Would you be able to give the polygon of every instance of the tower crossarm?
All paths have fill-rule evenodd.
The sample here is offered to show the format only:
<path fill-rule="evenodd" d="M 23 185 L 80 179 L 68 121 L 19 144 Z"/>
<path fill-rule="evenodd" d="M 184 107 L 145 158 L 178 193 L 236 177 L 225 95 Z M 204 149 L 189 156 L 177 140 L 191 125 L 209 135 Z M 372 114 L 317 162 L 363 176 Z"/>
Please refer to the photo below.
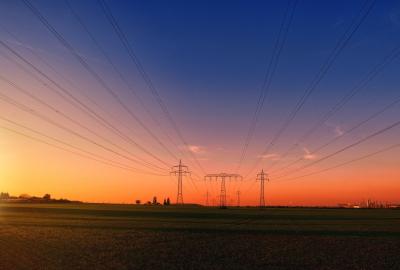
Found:
<path fill-rule="evenodd" d="M 238 174 L 221 173 L 218 173 L 214 174 L 208 174 L 204 176 L 204 180 L 207 181 L 207 180 L 211 181 L 213 180 L 217 181 L 219 180 L 221 181 L 220 198 L 220 207 L 222 208 L 226 208 L 226 196 L 227 198 L 226 192 L 226 188 L 225 184 L 226 180 L 242 180 L 243 178 L 242 176 Z"/>

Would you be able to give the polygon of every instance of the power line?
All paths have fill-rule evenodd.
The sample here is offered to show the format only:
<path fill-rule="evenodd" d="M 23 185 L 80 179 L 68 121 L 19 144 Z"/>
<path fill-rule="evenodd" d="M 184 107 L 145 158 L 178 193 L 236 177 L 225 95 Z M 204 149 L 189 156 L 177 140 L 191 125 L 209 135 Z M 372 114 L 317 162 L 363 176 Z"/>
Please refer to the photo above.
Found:
<path fill-rule="evenodd" d="M 342 148 L 315 161 L 305 165 L 301 167 L 288 172 L 288 173 L 281 175 L 277 177 L 274 177 L 274 179 L 279 179 L 297 172 L 328 159 L 345 151 L 359 145 L 360 144 L 375 137 L 384 133 L 400 125 L 400 120 L 399 120 L 390 125 L 371 134 L 361 139 Z"/>
<path fill-rule="evenodd" d="M 333 138 L 327 142 L 321 145 L 315 149 L 311 151 L 310 150 L 310 154 L 314 154 L 320 151 L 329 145 L 330 145 L 338 140 L 344 136 L 354 131 L 365 124 L 374 119 L 388 110 L 394 106 L 400 103 L 400 97 L 377 111 L 370 115 L 365 119 L 353 126 L 342 134 Z M 294 165 L 303 160 L 304 160 L 304 158 L 300 158 L 285 166 L 273 171 L 274 172 L 281 171 L 290 167 Z"/>
<path fill-rule="evenodd" d="M 164 170 L 164 169 L 154 164 L 148 162 L 142 159 L 124 148 L 119 146 L 91 129 L 72 118 L 53 106 L 32 94 L 13 82 L 0 75 L 0 79 L 13 87 L 17 90 L 54 112 L 59 115 L 67 119 L 71 122 L 80 127 L 99 138 L 105 141 L 116 148 L 125 152 L 137 159 L 135 162 L 147 167 L 151 169 L 155 168 L 157 169 Z"/>
<path fill-rule="evenodd" d="M 303 178 L 309 176 L 318 174 L 331 170 L 348 165 L 349 164 L 365 159 L 369 158 L 376 155 L 392 150 L 396 148 L 400 147 L 400 144 L 395 144 L 390 146 L 374 152 L 368 154 L 339 164 L 334 166 L 323 169 L 313 172 L 303 175 L 280 180 L 275 182 L 282 182 L 291 181 Z"/>
<path fill-rule="evenodd" d="M 173 144 L 182 155 L 185 155 L 180 148 L 169 135 L 167 131 L 163 128 L 161 124 L 157 119 L 151 112 L 147 107 L 141 98 L 136 92 L 134 88 L 131 85 L 123 74 L 117 67 L 114 63 L 111 58 L 103 48 L 89 29 L 81 17 L 76 11 L 71 4 L 69 0 L 65 0 L 66 4 L 73 15 L 78 22 L 92 41 L 96 47 L 101 53 L 117 75 L 130 91 L 130 92 L 139 102 L 146 112 L 161 130 L 169 141 Z M 191 180 L 193 186 L 197 189 L 193 181 Z"/>
<path fill-rule="evenodd" d="M 22 0 L 25 4 L 39 20 L 56 38 L 79 62 L 93 77 L 117 102 L 145 131 L 172 157 L 176 160 L 178 159 L 153 132 L 136 116 L 130 108 L 125 105 L 125 104 L 120 98 L 108 85 L 101 77 L 98 73 L 95 72 L 84 58 L 80 56 L 71 44 L 54 28 L 37 8 L 33 6 L 29 0 Z"/>
<path fill-rule="evenodd" d="M 51 136 L 45 134 L 39 131 L 33 129 L 21 124 L 7 118 L 0 116 L 0 119 L 6 122 L 7 122 L 24 129 L 41 136 L 54 141 L 61 144 L 74 149 L 80 152 L 86 153 L 88 157 L 89 156 L 95 157 L 95 160 L 98 161 L 102 162 L 105 160 L 107 165 L 113 164 L 120 168 L 134 172 L 156 175 L 160 176 L 164 176 L 165 175 L 150 173 L 142 170 L 122 163 L 118 161 L 112 160 L 101 156 L 95 153 L 90 152 L 81 148 L 75 146 L 71 144 Z M 28 135 L 22 133 L 18 133 L 21 135 L 28 136 Z M 12 130 L 13 132 L 17 132 L 18 131 Z M 35 140 L 40 140 L 36 138 L 35 138 Z M 46 144 L 50 144 L 47 141 Z M 72 153 L 76 154 L 76 152 Z M 29 137 L 32 138 L 33 140 L 33 137 Z"/>
<path fill-rule="evenodd" d="M 129 90 L 129 91 L 139 103 L 154 122 L 161 130 L 166 137 L 173 145 L 177 147 L 178 151 L 181 152 L 177 145 L 169 135 L 167 131 L 163 127 L 161 124 L 153 114 L 148 108 L 140 96 L 132 86 L 120 70 L 116 66 L 111 58 L 108 54 L 103 48 L 95 37 L 89 29 L 84 21 L 78 13 L 73 7 L 69 0 L 64 0 L 71 13 L 76 20 L 85 32 L 89 37 L 95 46 L 105 58 L 107 62 L 125 85 Z"/>
<path fill-rule="evenodd" d="M 120 27 L 112 13 L 106 2 L 102 0 L 98 0 L 98 4 L 99 3 L 107 19 L 111 25 L 127 52 L 130 58 L 133 62 L 150 90 L 153 96 L 161 108 L 164 114 L 180 139 L 189 150 L 189 145 L 184 137 L 181 132 L 176 122 L 173 118 L 168 109 L 151 79 L 145 70 L 138 57 L 135 53 L 126 36 Z M 193 153 L 189 151 L 191 157 L 199 168 L 205 175 L 205 171 L 197 158 Z"/>
<path fill-rule="evenodd" d="M 91 153 L 87 155 L 79 152 L 74 151 L 46 141 L 32 136 L 21 132 L 10 128 L 8 127 L 0 126 L 0 128 L 30 139 L 47 145 L 79 156 L 95 161 L 117 168 L 127 170 L 133 172 L 145 174 L 149 174 L 157 176 L 168 176 L 159 174 L 149 173 L 141 171 L 138 171 L 138 169 L 123 165 L 113 164 L 117 162 L 113 161 L 107 161 L 107 159 L 101 158 L 96 158 L 92 157 L 92 155 L 96 155 Z M 90 153 L 82 150 L 79 151 Z"/>
<path fill-rule="evenodd" d="M 364 21 L 374 5 L 376 0 L 366 0 L 363 6 L 358 14 L 354 18 L 352 22 L 336 45 L 311 82 L 309 86 L 305 91 L 302 96 L 293 109 L 284 123 L 278 131 L 274 136 L 261 155 L 262 156 L 266 155 L 280 138 L 290 124 L 295 118 L 310 96 L 317 88 L 316 88 L 321 81 L 325 76 L 339 55 L 359 28 Z M 247 175 L 248 175 L 257 167 L 261 160 L 261 158 L 258 158 L 255 164 L 251 169 Z"/>
<path fill-rule="evenodd" d="M 40 119 L 65 131 L 72 134 L 77 137 L 94 145 L 114 154 L 124 158 L 133 162 L 137 162 L 136 160 L 129 157 L 114 150 L 95 141 L 85 136 L 80 134 L 69 128 L 61 124 L 56 122 L 49 118 L 37 112 L 33 109 L 20 103 L 9 97 L 3 94 L 0 94 L 0 99 L 7 103 L 8 103 L 27 113 L 35 116 Z"/>
<path fill-rule="evenodd" d="M 245 141 L 242 150 L 238 165 L 236 171 L 239 171 L 246 155 L 247 150 L 251 140 L 253 138 L 259 117 L 266 99 L 270 92 L 270 88 L 273 76 L 277 68 L 280 56 L 286 40 L 287 36 L 294 14 L 298 2 L 297 0 L 291 1 L 289 0 L 285 12 L 283 19 L 281 23 L 277 38 L 274 46 L 272 56 L 270 59 L 267 70 L 261 90 L 253 117 L 249 127 Z"/>
<path fill-rule="evenodd" d="M 28 46 L 23 47 L 28 50 L 32 54 L 39 60 L 48 68 L 61 78 L 71 86 L 76 89 L 78 88 L 72 81 L 67 78 L 61 73 L 57 71 L 57 69 L 33 49 Z M 96 107 L 102 111 L 112 119 L 123 125 L 126 128 L 132 131 L 132 128 L 128 125 L 126 125 L 111 115 L 109 111 L 104 109 L 103 107 L 94 100 L 83 92 L 82 90 L 78 91 L 91 103 Z M 28 70 L 20 64 L 14 60 L 3 54 L 3 56 L 14 63 L 19 67 L 32 76 L 36 79 L 43 83 L 47 88 L 48 86 L 39 78 L 38 78 Z M 14 33 L 10 32 L 7 28 L 0 24 L 0 27 L 19 43 L 23 43 Z M 55 90 L 51 88 L 51 90 L 55 91 L 58 95 L 69 103 L 71 103 L 75 107 L 76 104 L 72 103 Z M 118 136 L 122 137 L 120 134 L 114 133 Z M 94 120 L 99 121 L 99 119 L 94 118 Z M 99 123 L 103 126 L 105 125 L 101 122 Z M 76 107 L 80 110 L 82 108 Z M 88 113 L 85 110 L 84 113 Z M 107 125 L 106 128 L 110 128 Z M 128 143 L 132 143 L 129 140 Z M 88 115 L 91 116 L 93 115 Z"/>
<path fill-rule="evenodd" d="M 338 112 L 358 93 L 362 90 L 379 74 L 383 71 L 383 69 L 400 55 L 400 46 L 396 46 L 389 54 L 385 56 L 383 60 L 373 67 L 361 81 L 341 98 L 327 113 L 320 118 L 314 126 L 303 134 L 301 138 L 294 144 L 280 157 L 280 161 L 289 154 L 301 143 L 305 141 L 322 125 L 330 118 Z M 279 162 L 279 161 L 275 161 L 269 168 L 269 170 Z"/>
<path fill-rule="evenodd" d="M 93 119 L 98 122 L 103 126 L 129 143 L 132 144 L 159 162 L 165 164 L 168 168 L 170 165 L 153 154 L 145 148 L 138 143 L 133 140 L 128 136 L 124 135 L 119 129 L 114 126 L 88 106 L 81 101 L 76 97 L 69 91 L 47 75 L 47 74 L 38 68 L 16 51 L 9 46 L 4 42 L 0 39 L 0 44 L 9 51 L 16 57 L 49 81 L 58 89 L 63 92 L 61 93 L 55 89 L 38 77 L 31 72 L 24 68 L 17 62 L 12 60 L 6 55 L 4 55 L 6 58 L 13 62 L 24 70 L 29 74 L 39 81 L 46 87 L 51 90 L 64 100 L 75 107 L 83 111 L 89 115 Z M 67 98 L 62 94 L 63 93 L 68 96 Z M 69 97 L 71 100 L 68 99 Z"/>

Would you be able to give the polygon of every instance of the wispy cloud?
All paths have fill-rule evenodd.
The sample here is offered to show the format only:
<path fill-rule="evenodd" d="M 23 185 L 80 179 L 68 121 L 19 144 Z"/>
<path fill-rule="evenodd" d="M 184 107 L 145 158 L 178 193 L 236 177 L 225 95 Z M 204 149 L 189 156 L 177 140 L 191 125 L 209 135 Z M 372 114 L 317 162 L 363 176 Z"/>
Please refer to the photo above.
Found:
<path fill-rule="evenodd" d="M 311 153 L 305 146 L 303 149 L 304 153 L 303 158 L 307 160 L 313 160 L 317 158 L 317 156 L 316 155 Z"/>
<path fill-rule="evenodd" d="M 198 145 L 190 145 L 186 146 L 181 146 L 182 149 L 193 153 L 196 154 L 202 154 L 206 153 L 206 151 L 205 147 Z"/>
<path fill-rule="evenodd" d="M 275 160 L 279 160 L 280 158 L 281 157 L 277 154 L 267 154 L 265 155 L 259 155 L 258 157 L 262 159 Z"/>
<path fill-rule="evenodd" d="M 331 123 L 325 123 L 325 125 L 331 128 L 336 137 L 342 136 L 344 133 L 342 126 L 340 125 L 335 124 Z"/>
<path fill-rule="evenodd" d="M 194 153 L 199 153 L 203 152 L 202 147 L 195 145 L 189 145 L 189 151 L 190 151 Z"/>
<path fill-rule="evenodd" d="M 342 126 L 336 126 L 334 130 L 334 131 L 337 137 L 338 136 L 342 136 L 344 133 L 344 132 L 341 127 Z"/>

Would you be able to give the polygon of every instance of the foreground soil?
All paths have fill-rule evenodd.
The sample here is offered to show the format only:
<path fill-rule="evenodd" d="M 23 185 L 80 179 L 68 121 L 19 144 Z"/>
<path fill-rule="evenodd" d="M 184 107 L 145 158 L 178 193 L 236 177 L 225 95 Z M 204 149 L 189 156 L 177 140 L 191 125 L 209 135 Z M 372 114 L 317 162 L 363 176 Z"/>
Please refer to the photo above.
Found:
<path fill-rule="evenodd" d="M 392 210 L 302 209 L 267 209 L 262 211 L 254 209 L 231 209 L 225 210 L 204 208 L 146 207 L 100 205 L 18 205 L 2 204 L 0 208 L 0 269 L 400 269 L 400 211 Z"/>

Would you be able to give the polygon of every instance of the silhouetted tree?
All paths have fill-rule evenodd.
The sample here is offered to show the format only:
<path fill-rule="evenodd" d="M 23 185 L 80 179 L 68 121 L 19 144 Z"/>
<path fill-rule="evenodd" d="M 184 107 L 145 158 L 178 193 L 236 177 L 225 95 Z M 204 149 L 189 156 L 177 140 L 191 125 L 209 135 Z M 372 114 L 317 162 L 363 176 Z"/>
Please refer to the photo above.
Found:
<path fill-rule="evenodd" d="M 4 192 L 0 193 L 0 199 L 9 199 L 10 198 L 9 193 L 2 193 Z"/>
<path fill-rule="evenodd" d="M 164 197 L 163 205 L 167 205 L 167 202 L 165 198 Z"/>
<path fill-rule="evenodd" d="M 45 194 L 43 197 L 44 200 L 51 200 L 51 195 L 49 194 Z"/>
<path fill-rule="evenodd" d="M 135 200 L 136 204 L 141 204 L 141 200 L 136 200 L 136 202 Z"/>
<path fill-rule="evenodd" d="M 170 198 L 168 197 L 166 202 L 168 206 L 169 204 L 170 206 Z"/>
<path fill-rule="evenodd" d="M 155 195 L 153 198 L 153 204 L 156 205 L 157 203 L 157 198 Z"/>

